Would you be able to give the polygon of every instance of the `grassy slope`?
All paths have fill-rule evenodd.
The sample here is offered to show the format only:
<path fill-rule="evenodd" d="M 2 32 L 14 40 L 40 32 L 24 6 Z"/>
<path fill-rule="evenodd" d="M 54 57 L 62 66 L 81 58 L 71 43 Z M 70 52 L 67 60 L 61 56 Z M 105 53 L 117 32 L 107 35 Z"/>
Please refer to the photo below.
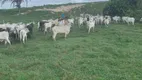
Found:
<path fill-rule="evenodd" d="M 96 27 L 95 31 L 88 35 L 84 26 L 79 30 L 77 25 L 74 25 L 71 32 L 66 40 L 63 39 L 63 35 L 59 35 L 56 42 L 52 41 L 51 34 L 46 35 L 46 36 L 39 32 L 38 33 L 35 27 L 34 37 L 31 40 L 30 38 L 25 46 L 19 43 L 13 43 L 11 47 L 6 47 L 0 44 L 0 80 L 141 80 L 142 78 L 142 58 L 141 60 L 142 54 L 142 31 L 141 24 L 136 24 L 136 29 L 132 26 L 128 26 L 124 24 L 113 24 L 107 28 L 99 26 Z M 11 10 L 12 11 L 1 12 L 0 19 L 2 20 L 4 19 L 8 21 L 15 22 L 23 21 L 26 22 L 34 20 L 38 21 L 38 20 L 42 19 L 51 18 L 51 15 L 57 17 L 58 14 L 51 14 L 48 12 L 40 12 L 32 13 L 28 15 L 24 16 L 14 16 L 15 11 Z M 40 14 L 42 16 L 37 16 Z M 101 3 L 96 3 L 100 4 L 101 7 Z M 48 16 L 44 16 L 48 14 Z"/>

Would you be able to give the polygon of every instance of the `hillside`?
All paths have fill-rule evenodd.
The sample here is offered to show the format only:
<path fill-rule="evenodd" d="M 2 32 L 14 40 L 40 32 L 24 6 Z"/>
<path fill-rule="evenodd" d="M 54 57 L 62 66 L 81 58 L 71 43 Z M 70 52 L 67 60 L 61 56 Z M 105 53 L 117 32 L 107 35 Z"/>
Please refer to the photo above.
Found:
<path fill-rule="evenodd" d="M 36 9 L 47 8 L 55 8 L 61 6 L 62 6 L 64 5 L 47 5 L 49 6 L 44 6 L 29 8 L 24 8 L 21 10 L 21 14 L 22 13 L 26 12 L 30 10 L 31 12 L 26 15 L 22 15 L 18 16 L 16 15 L 17 13 L 17 9 L 4 10 L 0 10 L 0 21 L 4 20 L 3 19 L 7 22 L 7 21 L 10 22 L 18 22 L 16 21 L 21 22 L 19 21 L 23 22 L 36 21 L 38 21 L 43 19 L 58 18 L 60 16 L 61 12 L 53 13 L 49 11 L 35 11 Z M 81 13 L 85 13 L 94 14 L 101 13 L 106 3 L 107 2 L 97 2 L 95 3 L 86 3 L 84 7 L 80 8 L 73 9 L 72 11 L 66 12 L 65 13 L 66 15 L 71 16 L 77 16 Z M 64 6 L 69 5 L 73 5 L 71 4 L 65 4 Z"/>
<path fill-rule="evenodd" d="M 78 28 L 78 25 L 75 23 L 71 29 L 71 31 L 66 40 L 64 39 L 64 35 L 61 34 L 57 36 L 57 41 L 53 41 L 51 37 L 51 33 L 46 34 L 45 36 L 43 32 L 38 32 L 37 25 L 35 25 L 34 32 L 32 38 L 27 40 L 26 44 L 23 44 L 18 41 L 17 42 L 13 41 L 11 46 L 4 46 L 2 42 L 0 45 L 0 80 L 142 80 L 142 28 L 142 24 L 136 23 L 135 27 L 130 25 L 120 23 L 116 24 L 110 24 L 108 28 L 103 25 L 96 25 L 95 31 L 88 34 L 87 31 L 86 26 L 81 26 L 81 28 Z M 52 13 L 47 11 L 34 11 L 36 9 L 40 9 L 44 6 L 40 6 L 42 7 L 26 8 L 22 9 L 22 12 L 25 12 L 29 10 L 33 10 L 29 14 L 25 15 L 19 15 L 21 16 L 16 15 L 17 11 L 16 9 L 6 10 L 0 10 L 0 19 L 1 23 L 4 19 L 7 22 L 21 22 L 38 21 L 43 19 L 58 18 L 61 12 L 56 13 Z M 101 13 L 106 3 L 107 2 L 99 2 L 95 3 L 86 3 L 85 6 L 79 9 L 77 8 L 70 11 L 65 14 L 71 17 L 76 17 L 81 13 L 85 13 L 94 14 Z M 44 7 L 49 8 L 55 8 L 61 5 L 49 5 Z M 71 4 L 65 4 L 68 5 L 73 5 Z"/>

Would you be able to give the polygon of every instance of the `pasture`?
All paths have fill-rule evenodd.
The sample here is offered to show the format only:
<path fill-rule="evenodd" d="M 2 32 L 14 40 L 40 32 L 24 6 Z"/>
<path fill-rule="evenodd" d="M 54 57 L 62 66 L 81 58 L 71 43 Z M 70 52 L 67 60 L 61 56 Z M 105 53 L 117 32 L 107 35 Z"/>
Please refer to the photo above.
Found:
<path fill-rule="evenodd" d="M 5 46 L 2 44 L 0 44 L 0 80 L 141 80 L 142 78 L 142 58 L 141 60 L 142 54 L 142 23 L 136 23 L 135 27 L 124 24 L 110 24 L 108 28 L 103 25 L 95 26 L 95 31 L 88 34 L 85 26 L 83 26 L 79 29 L 76 23 L 71 29 L 71 33 L 70 33 L 65 41 L 64 35 L 57 36 L 57 41 L 53 41 L 51 37 L 51 33 L 43 34 L 43 32 L 37 32 L 37 25 L 35 25 L 34 30 L 33 37 L 28 40 L 26 44 L 23 44 L 19 42 L 12 42 L 12 46 Z M 56 17 L 58 13 L 52 14 L 49 12 L 45 12 L 41 13 L 41 12 L 32 13 L 28 15 L 18 16 L 14 15 L 14 10 L 8 11 L 1 11 L 0 21 L 4 19 L 7 21 L 16 22 L 28 22 L 33 20 L 37 21 L 44 18 L 45 16 L 48 18 L 52 16 Z M 41 16 L 37 16 L 38 13 Z"/>

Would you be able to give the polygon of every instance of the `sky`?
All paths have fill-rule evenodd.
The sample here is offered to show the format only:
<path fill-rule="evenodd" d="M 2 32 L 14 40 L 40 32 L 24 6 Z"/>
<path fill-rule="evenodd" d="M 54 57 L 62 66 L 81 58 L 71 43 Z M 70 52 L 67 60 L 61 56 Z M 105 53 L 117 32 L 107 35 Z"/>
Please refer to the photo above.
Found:
<path fill-rule="evenodd" d="M 93 2 L 104 1 L 108 1 L 106 0 L 32 0 L 28 2 L 28 7 L 37 6 L 45 5 L 52 4 L 60 4 L 71 3 L 75 3 L 88 2 Z M 14 7 L 12 6 L 11 6 L 9 2 L 7 3 L 3 4 L 5 5 L 0 6 L 0 9 L 10 9 Z M 24 3 L 23 2 L 22 7 L 26 7 L 26 3 Z"/>

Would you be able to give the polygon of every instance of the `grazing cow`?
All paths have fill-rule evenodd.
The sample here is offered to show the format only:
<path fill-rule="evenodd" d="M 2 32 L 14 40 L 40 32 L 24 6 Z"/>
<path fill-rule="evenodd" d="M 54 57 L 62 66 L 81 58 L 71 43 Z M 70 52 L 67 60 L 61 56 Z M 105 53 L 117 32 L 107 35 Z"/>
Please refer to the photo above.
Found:
<path fill-rule="evenodd" d="M 129 25 L 131 22 L 133 26 L 134 24 L 135 26 L 135 18 L 131 17 L 128 17 L 126 20 L 127 24 Z"/>
<path fill-rule="evenodd" d="M 0 33 L 0 42 L 3 42 L 4 41 L 6 46 L 7 43 L 9 43 L 10 46 L 11 44 L 11 43 L 9 39 L 9 33 L 7 31 L 3 31 L 1 32 Z"/>
<path fill-rule="evenodd" d="M 65 40 L 70 31 L 71 25 L 71 23 L 66 24 L 68 25 L 64 25 L 54 26 L 52 29 L 53 35 L 52 36 L 54 41 L 56 41 L 56 35 L 59 33 L 64 33 L 65 35 Z"/>

